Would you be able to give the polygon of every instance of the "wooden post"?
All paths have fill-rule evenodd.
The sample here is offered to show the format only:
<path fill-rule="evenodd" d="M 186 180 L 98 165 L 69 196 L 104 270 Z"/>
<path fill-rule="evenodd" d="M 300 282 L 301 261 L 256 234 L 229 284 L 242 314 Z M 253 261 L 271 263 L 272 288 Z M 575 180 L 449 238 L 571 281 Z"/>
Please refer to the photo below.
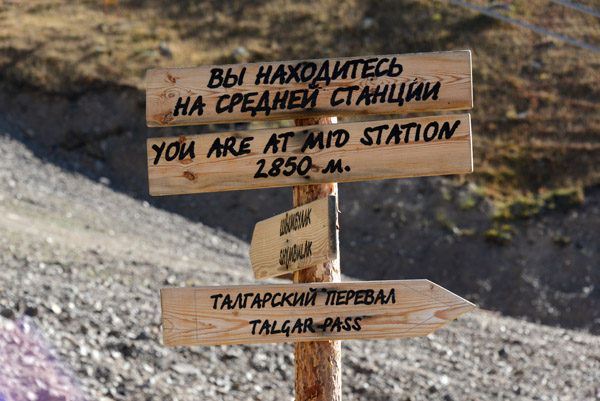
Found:
<path fill-rule="evenodd" d="M 320 341 L 312 342 L 295 343 L 295 369 L 296 373 L 295 386 L 296 401 L 341 401 L 342 397 L 341 380 L 341 341 Z M 294 272 L 294 283 L 325 282 L 341 282 L 341 276 L 338 254 L 338 259 Z M 337 183 L 297 186 L 293 186 L 293 206 L 297 207 L 316 200 L 333 194 L 337 196 Z M 320 124 L 335 124 L 337 120 L 336 116 L 317 119 L 313 118 L 293 120 L 297 126 Z"/>

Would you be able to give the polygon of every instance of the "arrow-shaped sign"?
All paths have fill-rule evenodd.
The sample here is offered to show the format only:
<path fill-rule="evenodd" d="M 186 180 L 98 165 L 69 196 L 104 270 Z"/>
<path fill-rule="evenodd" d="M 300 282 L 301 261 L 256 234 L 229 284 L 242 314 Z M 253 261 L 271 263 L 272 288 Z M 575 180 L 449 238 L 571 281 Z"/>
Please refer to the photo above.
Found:
<path fill-rule="evenodd" d="M 283 285 L 203 287 L 195 288 L 171 288 L 161 290 L 163 335 L 163 343 L 168 346 L 181 346 L 338 340 L 381 338 L 414 337 L 426 336 L 462 314 L 474 308 L 473 304 L 427 280 L 401 280 L 395 281 L 289 284 Z"/>

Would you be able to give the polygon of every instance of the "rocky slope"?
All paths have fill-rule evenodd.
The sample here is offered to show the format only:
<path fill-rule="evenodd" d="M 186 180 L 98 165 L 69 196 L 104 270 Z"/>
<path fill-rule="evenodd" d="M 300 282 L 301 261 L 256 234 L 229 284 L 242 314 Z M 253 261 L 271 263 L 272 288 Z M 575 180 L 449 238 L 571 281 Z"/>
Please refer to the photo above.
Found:
<path fill-rule="evenodd" d="M 228 234 L 158 209 L 37 158 L 29 148 L 5 133 L 0 136 L 0 379 L 0 400 L 61 400 L 65 399 L 170 400 L 222 399 L 227 400 L 270 400 L 293 399 L 293 345 L 283 344 L 169 348 L 161 346 L 159 289 L 166 286 L 178 286 L 251 283 L 247 244 Z M 478 309 L 423 339 L 347 341 L 343 344 L 344 400 L 487 400 L 508 399 L 541 400 L 600 400 L 600 337 L 581 332 L 532 324 Z"/>

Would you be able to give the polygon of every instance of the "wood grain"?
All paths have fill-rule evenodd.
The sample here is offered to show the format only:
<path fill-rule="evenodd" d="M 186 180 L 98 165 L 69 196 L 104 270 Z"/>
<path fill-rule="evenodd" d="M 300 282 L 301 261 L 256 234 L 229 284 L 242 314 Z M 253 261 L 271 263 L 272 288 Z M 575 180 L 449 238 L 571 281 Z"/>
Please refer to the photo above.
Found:
<path fill-rule="evenodd" d="M 146 74 L 146 121 L 148 126 L 166 126 L 315 117 L 376 114 L 390 114 L 427 111 L 468 109 L 472 107 L 471 55 L 469 50 L 460 51 L 310 60 L 273 62 L 268 63 L 157 69 L 148 70 Z M 321 68 L 326 68 L 332 78 L 336 62 L 365 62 L 372 59 L 371 64 L 358 64 L 356 77 L 349 73 L 344 80 L 343 76 L 329 82 L 322 80 L 316 81 L 290 80 L 285 78 L 283 83 L 278 79 L 272 82 L 257 81 L 257 73 L 271 67 L 274 72 L 281 64 L 286 72 L 296 67 L 314 65 L 317 77 Z M 306 91 L 311 94 L 318 86 L 318 93 L 315 103 L 304 103 L 299 100 L 290 102 L 291 94 L 283 107 L 279 106 L 269 111 L 255 111 L 254 116 L 252 108 L 258 105 L 265 91 L 269 91 L 270 106 L 277 91 L 283 95 L 286 91 Z M 231 69 L 232 76 L 240 76 L 243 70 L 243 84 L 214 87 L 220 82 L 211 79 L 212 71 L 219 68 L 224 74 Z M 432 86 L 439 82 L 441 87 L 435 97 L 408 96 L 409 86 L 414 83 L 413 90 L 420 83 Z M 374 102 L 358 101 L 359 94 L 368 86 L 367 91 L 373 94 L 378 86 L 382 92 L 387 84 L 388 88 L 384 97 Z M 402 68 L 401 74 L 372 76 L 378 64 L 384 62 L 377 71 L 385 71 L 393 57 Z M 247 96 L 250 101 L 243 112 L 241 103 L 231 109 L 227 107 L 236 94 Z M 396 101 L 391 85 L 395 85 L 397 95 L 404 83 L 402 102 Z M 200 97 L 204 106 L 192 112 L 192 105 Z M 177 104 L 183 105 L 189 97 L 190 102 L 184 115 L 183 108 L 176 109 Z M 349 103 L 347 95 L 353 86 Z M 367 71 L 365 77 L 361 74 L 363 69 Z M 387 68 L 394 72 L 397 68 Z"/>
<path fill-rule="evenodd" d="M 163 335 L 163 343 L 168 346 L 180 346 L 313 341 L 426 336 L 476 306 L 427 280 L 401 280 L 390 281 L 289 284 L 285 285 L 200 287 L 196 288 L 170 288 L 161 290 Z M 295 293 L 300 294 L 316 293 L 314 304 L 291 306 L 286 302 L 278 306 L 285 294 Z M 240 294 L 252 293 L 244 307 L 221 308 L 226 295 L 230 295 L 232 302 Z M 347 296 L 336 301 L 341 304 L 326 305 L 334 291 L 362 291 L 357 305 L 352 299 L 348 302 L 349 292 L 338 293 Z M 299 320 L 304 323 L 310 318 L 313 332 L 307 328 L 292 333 L 278 332 L 287 320 L 289 329 Z M 362 303 L 368 298 L 365 291 L 370 290 L 376 295 L 380 291 L 389 298 L 387 304 L 378 303 L 369 305 Z M 268 292 L 277 305 L 268 302 L 258 308 L 249 306 L 257 294 L 263 299 Z M 354 327 L 347 330 L 341 327 L 339 333 L 332 323 L 338 316 L 342 322 L 347 318 Z M 277 320 L 277 325 L 272 332 L 260 329 L 267 318 L 271 326 Z M 256 319 L 261 323 L 252 324 Z M 213 298 L 221 294 L 217 301 Z"/>
<path fill-rule="evenodd" d="M 336 201 L 335 196 L 321 199 L 257 223 L 253 233 L 249 254 L 254 274 L 256 279 L 264 279 L 288 273 L 331 260 L 336 259 L 338 254 L 338 245 L 336 231 Z M 299 251 L 293 254 L 299 256 L 292 259 L 293 248 Z"/>
<path fill-rule="evenodd" d="M 342 374 L 341 341 L 328 340 L 326 341 L 318 341 L 298 342 L 294 343 L 295 395 L 296 400 L 329 401 L 342 401 Z M 339 252 L 338 257 L 333 260 L 317 264 L 302 270 L 294 271 L 293 278 L 293 283 L 332 282 L 341 282 L 341 274 Z M 338 211 L 338 183 L 293 186 L 293 206 L 298 207 L 325 197 L 335 196 L 335 207 Z M 337 124 L 337 116 L 328 116 L 317 119 L 313 118 L 298 119 L 294 120 L 295 126 L 301 126 L 325 124 Z M 339 243 L 339 232 L 338 215 L 336 212 L 334 222 L 335 236 L 335 242 Z"/>
<path fill-rule="evenodd" d="M 196 135 L 188 137 L 152 138 L 147 140 L 149 185 L 151 195 L 167 195 L 300 185 L 334 182 L 343 182 L 404 177 L 467 173 L 472 172 L 472 155 L 470 115 L 461 115 L 425 117 L 408 119 L 284 128 L 280 129 Z M 440 137 L 425 142 L 423 131 L 416 141 L 414 129 L 407 134 L 403 131 L 398 145 L 393 138 L 387 145 L 385 142 L 392 127 L 410 124 L 422 126 L 423 130 L 430 124 L 436 123 L 440 126 L 459 124 L 450 138 Z M 325 145 L 323 149 L 306 147 L 302 150 L 310 137 L 317 137 L 321 131 L 326 139 L 331 130 L 348 133 L 348 138 L 341 148 L 335 146 L 335 134 L 329 147 Z M 168 154 L 170 144 L 178 143 L 189 148 L 193 141 L 196 157 L 175 158 L 168 162 L 163 154 L 155 163 L 157 152 L 152 148 L 163 146 Z M 245 140 L 247 153 L 234 156 L 230 152 L 217 158 L 214 151 L 208 159 L 209 149 L 218 141 L 222 144 L 229 140 L 239 144 Z M 282 158 L 286 161 L 291 158 L 305 170 L 310 166 L 303 176 L 297 171 L 287 177 L 282 171 L 291 171 L 292 167 L 281 167 L 277 176 L 271 176 L 270 170 L 277 158 Z M 280 143 L 277 153 L 273 153 L 271 148 L 264 153 L 266 145 L 274 135 L 293 135 L 287 142 L 285 153 Z M 364 130 L 382 126 L 389 126 L 378 145 L 375 141 L 378 134 L 370 133 L 373 145 L 366 145 L 360 141 L 365 139 Z M 328 168 L 329 164 L 337 162 L 341 160 L 339 168 Z M 263 174 L 263 178 L 254 178 L 258 174 Z M 173 147 L 172 156 L 177 148 Z M 405 143 L 406 135 L 410 139 Z M 260 169 L 262 162 L 265 168 Z"/>

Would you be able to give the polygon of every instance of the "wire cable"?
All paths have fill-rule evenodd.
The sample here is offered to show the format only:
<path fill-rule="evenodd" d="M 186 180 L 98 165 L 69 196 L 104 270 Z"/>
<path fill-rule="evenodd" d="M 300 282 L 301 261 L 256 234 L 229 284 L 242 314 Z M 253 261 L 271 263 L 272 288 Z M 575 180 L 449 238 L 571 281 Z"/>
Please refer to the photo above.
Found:
<path fill-rule="evenodd" d="M 577 4 L 570 1 L 564 0 L 549 0 L 557 3 L 562 4 L 562 5 L 576 9 L 585 13 L 591 14 L 595 16 L 600 18 L 600 11 Z"/>
<path fill-rule="evenodd" d="M 488 9 L 481 7 L 459 0 L 446 0 L 457 5 L 475 10 L 490 17 L 521 26 L 545 35 L 548 35 L 566 42 L 573 45 L 589 50 L 600 53 L 600 47 L 595 46 L 545 29 L 504 15 L 491 11 Z"/>

